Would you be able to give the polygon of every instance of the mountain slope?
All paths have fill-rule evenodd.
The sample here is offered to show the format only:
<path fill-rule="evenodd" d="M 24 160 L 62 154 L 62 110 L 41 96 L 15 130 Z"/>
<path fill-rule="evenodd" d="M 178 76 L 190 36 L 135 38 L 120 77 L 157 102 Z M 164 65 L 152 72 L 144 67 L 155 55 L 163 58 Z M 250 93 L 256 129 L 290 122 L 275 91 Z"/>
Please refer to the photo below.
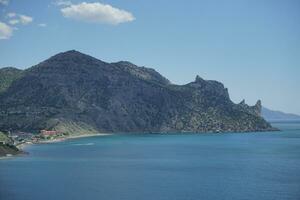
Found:
<path fill-rule="evenodd" d="M 262 107 L 262 115 L 266 120 L 270 122 L 279 121 L 300 121 L 300 116 L 295 114 L 285 113 L 280 111 L 276 111 L 268 109 L 269 108 Z"/>
<path fill-rule="evenodd" d="M 17 79 L 4 93 L 0 94 L 0 130 L 11 130 L 38 131 L 42 129 L 63 130 L 68 130 L 72 133 L 80 128 L 89 132 L 177 132 L 238 131 L 260 131 L 274 129 L 260 115 L 260 101 L 253 107 L 243 104 L 234 104 L 230 99 L 227 89 L 220 83 L 216 81 L 206 81 L 197 76 L 195 81 L 182 86 L 171 84 L 168 80 L 152 69 L 136 66 L 128 62 L 107 63 L 73 50 L 58 54 L 43 62 L 26 70 L 21 78 Z"/>
<path fill-rule="evenodd" d="M 21 77 L 23 71 L 22 70 L 11 67 L 0 68 L 0 93 L 4 92 L 12 83 L 13 82 L 17 79 Z"/>

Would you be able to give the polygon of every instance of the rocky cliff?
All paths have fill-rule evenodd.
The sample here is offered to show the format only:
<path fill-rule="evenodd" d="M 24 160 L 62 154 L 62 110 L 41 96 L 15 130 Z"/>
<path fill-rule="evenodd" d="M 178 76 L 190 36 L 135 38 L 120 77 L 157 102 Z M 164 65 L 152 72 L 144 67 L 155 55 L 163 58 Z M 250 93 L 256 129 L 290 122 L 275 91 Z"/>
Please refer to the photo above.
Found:
<path fill-rule="evenodd" d="M 131 63 L 123 61 L 115 63 L 107 63 L 97 59 L 73 50 L 55 55 L 47 60 L 22 72 L 22 76 L 12 82 L 10 86 L 0 94 L 0 130 L 38 131 L 42 129 L 61 130 L 72 133 L 79 129 L 89 132 L 203 132 L 212 131 L 216 132 L 237 131 L 257 131 L 272 130 L 272 126 L 260 116 L 261 108 L 260 100 L 255 106 L 249 106 L 244 103 L 235 104 L 230 100 L 228 92 L 221 82 L 213 81 L 208 81 L 197 76 L 194 81 L 185 85 L 177 85 L 173 84 L 153 69 L 137 66 Z"/>

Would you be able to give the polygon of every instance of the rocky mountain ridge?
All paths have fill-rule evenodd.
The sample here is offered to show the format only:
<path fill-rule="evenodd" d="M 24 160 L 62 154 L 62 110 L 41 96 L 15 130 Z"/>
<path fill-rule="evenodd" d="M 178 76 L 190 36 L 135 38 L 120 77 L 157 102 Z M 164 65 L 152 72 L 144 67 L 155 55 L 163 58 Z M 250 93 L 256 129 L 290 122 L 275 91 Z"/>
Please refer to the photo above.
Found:
<path fill-rule="evenodd" d="M 260 116 L 261 108 L 260 100 L 255 106 L 249 106 L 244 103 L 235 104 L 230 100 L 228 90 L 218 81 L 207 81 L 197 76 L 194 81 L 185 85 L 175 85 L 153 69 L 137 66 L 129 62 L 123 61 L 115 63 L 107 63 L 73 50 L 58 54 L 30 68 L 23 71 L 21 76 L 14 80 L 8 88 L 0 94 L 0 130 L 7 131 L 33 131 L 37 132 L 42 129 L 64 131 L 72 134 L 81 129 L 87 132 L 111 132 L 115 133 L 130 132 L 205 132 L 258 131 L 273 130 L 270 124 Z"/>

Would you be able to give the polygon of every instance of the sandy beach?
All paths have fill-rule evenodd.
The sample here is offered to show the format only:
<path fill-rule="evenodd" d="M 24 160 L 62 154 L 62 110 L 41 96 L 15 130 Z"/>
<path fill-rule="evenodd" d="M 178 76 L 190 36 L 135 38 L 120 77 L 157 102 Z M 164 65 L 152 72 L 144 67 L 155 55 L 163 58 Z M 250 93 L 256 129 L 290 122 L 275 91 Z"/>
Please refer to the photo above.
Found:
<path fill-rule="evenodd" d="M 113 134 L 105 133 L 98 133 L 96 134 L 91 134 L 79 135 L 75 135 L 59 138 L 58 138 L 51 140 L 45 140 L 39 141 L 35 143 L 32 142 L 28 143 L 29 142 L 25 143 L 24 143 L 17 145 L 17 148 L 22 151 L 27 147 L 30 145 L 35 144 L 45 144 L 56 143 L 71 139 L 75 139 L 89 137 L 104 136 L 111 135 Z M 14 157 L 13 155 L 12 157 Z M 4 158 L 6 158 L 5 156 Z"/>
<path fill-rule="evenodd" d="M 74 139 L 78 138 L 91 137 L 98 136 L 102 136 L 113 135 L 110 133 L 96 133 L 98 134 L 93 134 L 79 135 L 69 136 L 63 139 Z"/>
<path fill-rule="evenodd" d="M 92 134 L 78 135 L 74 135 L 58 138 L 51 140 L 43 140 L 36 143 L 36 144 L 40 144 L 55 143 L 60 142 L 71 139 L 83 138 L 87 137 L 104 136 L 111 135 L 113 134 L 103 133 L 98 133 L 96 134 Z M 23 146 L 30 145 L 30 143 L 28 143 L 27 143 Z M 31 143 L 32 144 L 33 144 L 35 143 Z"/>
<path fill-rule="evenodd" d="M 95 134 L 91 134 L 79 135 L 74 135 L 58 138 L 51 140 L 44 140 L 36 142 L 30 142 L 22 143 L 15 146 L 19 149 L 19 150 L 23 152 L 23 153 L 15 155 L 8 156 L 4 156 L 0 157 L 0 159 L 4 159 L 11 158 L 16 157 L 14 156 L 26 155 L 26 147 L 27 147 L 34 144 L 45 144 L 56 143 L 71 139 L 75 139 L 88 137 L 92 137 L 103 136 L 111 135 L 113 134 L 105 133 L 99 133 Z"/>

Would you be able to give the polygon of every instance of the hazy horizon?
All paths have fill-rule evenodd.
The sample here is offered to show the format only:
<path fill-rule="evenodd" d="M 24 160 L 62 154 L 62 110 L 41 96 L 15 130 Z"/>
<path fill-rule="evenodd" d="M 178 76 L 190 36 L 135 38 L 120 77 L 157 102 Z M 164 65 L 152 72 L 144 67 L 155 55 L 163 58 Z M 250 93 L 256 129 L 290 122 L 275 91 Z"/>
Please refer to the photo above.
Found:
<path fill-rule="evenodd" d="M 289 113 L 300 114 L 299 94 L 300 54 L 300 2 L 295 0 L 281 1 L 273 1 L 269 0 L 257 1 L 236 0 L 226 1 L 182 1 L 162 2 L 158 1 L 142 2 L 136 0 L 126 1 L 117 0 L 95 1 L 60 1 L 50 0 L 40 1 L 0 0 L 0 67 L 12 66 L 23 69 L 33 66 L 57 53 L 73 49 L 92 56 L 107 62 L 126 60 L 138 65 L 153 68 L 175 84 L 183 84 L 193 81 L 196 75 L 200 75 L 204 79 L 221 81 L 228 89 L 231 98 L 236 104 L 244 99 L 250 105 L 255 104 L 257 100 L 261 99 L 264 106 L 273 110 L 278 110 Z M 95 9 L 99 12 L 96 14 L 91 10 Z"/>

